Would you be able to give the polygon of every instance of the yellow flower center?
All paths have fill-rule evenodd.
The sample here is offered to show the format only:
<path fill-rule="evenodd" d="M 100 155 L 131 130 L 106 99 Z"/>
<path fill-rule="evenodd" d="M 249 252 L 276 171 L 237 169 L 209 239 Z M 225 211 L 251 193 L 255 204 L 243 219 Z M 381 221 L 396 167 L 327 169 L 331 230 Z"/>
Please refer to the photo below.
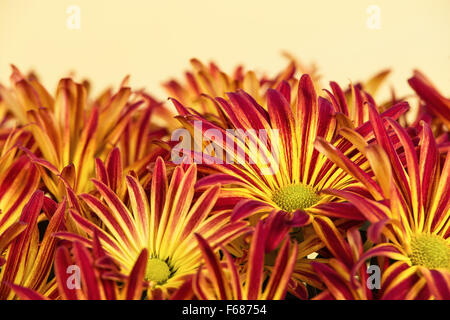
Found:
<path fill-rule="evenodd" d="M 171 273 L 169 267 L 166 262 L 156 258 L 150 258 L 147 263 L 145 279 L 148 281 L 154 282 L 158 284 L 162 284 L 166 282 L 169 278 Z"/>
<path fill-rule="evenodd" d="M 441 268 L 445 268 L 450 269 L 450 247 L 446 241 L 441 237 L 436 235 L 428 234 L 420 234 L 412 237 L 411 244 L 412 254 L 410 255 L 411 263 L 415 265 L 426 267 L 430 269 Z"/>
<path fill-rule="evenodd" d="M 312 206 L 317 203 L 320 199 L 320 197 L 315 191 L 312 187 L 306 185 L 300 184 L 286 186 L 273 193 L 272 199 L 279 207 L 285 211 L 290 212 L 294 211 L 298 209 L 302 209 L 303 210 Z"/>

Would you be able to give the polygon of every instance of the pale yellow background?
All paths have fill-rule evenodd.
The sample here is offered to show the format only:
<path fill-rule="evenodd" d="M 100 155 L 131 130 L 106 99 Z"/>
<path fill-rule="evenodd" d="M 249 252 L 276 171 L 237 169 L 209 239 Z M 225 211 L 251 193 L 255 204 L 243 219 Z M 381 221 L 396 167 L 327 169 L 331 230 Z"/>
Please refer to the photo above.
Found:
<path fill-rule="evenodd" d="M 423 70 L 446 95 L 450 97 L 450 0 L 380 0 L 302 1 L 298 0 L 258 1 L 232 0 L 224 1 L 188 0 L 147 1 L 141 0 L 0 0 L 0 81 L 7 81 L 10 73 L 9 63 L 13 63 L 23 70 L 35 69 L 45 84 L 54 90 L 58 78 L 73 70 L 79 78 L 92 78 L 96 92 L 106 85 L 118 85 L 124 75 L 131 74 L 133 86 L 144 87 L 162 98 L 166 98 L 160 86 L 161 81 L 173 76 L 180 77 L 188 65 L 188 61 L 192 56 L 205 60 L 214 59 L 227 71 L 240 62 L 249 67 L 274 73 L 286 63 L 279 53 L 286 49 L 307 63 L 316 62 L 326 80 L 336 80 L 343 84 L 365 78 L 382 68 L 390 67 L 395 70 L 389 81 L 402 95 L 411 92 L 406 83 L 414 67 Z M 78 5 L 81 9 L 81 30 L 69 30 L 66 26 L 67 15 L 66 10 L 69 5 Z M 381 8 L 381 30 L 371 30 L 366 27 L 368 16 L 365 9 L 373 3 Z"/>

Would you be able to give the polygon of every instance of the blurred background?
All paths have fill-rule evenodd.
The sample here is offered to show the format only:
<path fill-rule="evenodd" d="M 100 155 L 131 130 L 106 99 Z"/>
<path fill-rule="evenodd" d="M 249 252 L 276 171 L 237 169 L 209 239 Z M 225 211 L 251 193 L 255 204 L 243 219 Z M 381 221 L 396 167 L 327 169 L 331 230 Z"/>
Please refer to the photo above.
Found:
<path fill-rule="evenodd" d="M 450 96 L 450 0 L 328 0 L 314 1 L 292 0 L 226 0 L 164 0 L 0 0 L 0 82 L 8 81 L 11 62 L 24 72 L 34 69 L 48 89 L 54 90 L 59 78 L 74 72 L 78 80 L 87 78 L 93 81 L 93 88 L 96 93 L 108 85 L 118 86 L 125 75 L 131 75 L 131 85 L 139 88 L 143 87 L 163 99 L 167 97 L 160 84 L 171 77 L 180 78 L 189 65 L 189 58 L 196 57 L 204 61 L 214 60 L 227 72 L 239 64 L 273 75 L 288 62 L 280 53 L 286 50 L 305 64 L 315 63 L 326 82 L 336 80 L 342 85 L 367 78 L 384 68 L 393 68 L 387 87 L 391 85 L 402 95 L 411 92 L 406 82 L 415 67 L 424 72 L 446 96 Z"/>

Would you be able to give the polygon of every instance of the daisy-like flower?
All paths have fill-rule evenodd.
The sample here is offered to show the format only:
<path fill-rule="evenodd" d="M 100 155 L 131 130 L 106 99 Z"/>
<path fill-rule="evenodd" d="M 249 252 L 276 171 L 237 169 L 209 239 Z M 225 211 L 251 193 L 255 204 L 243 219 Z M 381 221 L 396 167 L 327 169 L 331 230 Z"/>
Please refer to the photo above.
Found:
<path fill-rule="evenodd" d="M 0 94 L 3 100 L 3 104 L 15 117 L 17 125 L 32 133 L 34 144 L 28 147 L 35 156 L 31 157 L 51 171 L 41 170 L 42 177 L 49 192 L 53 194 L 60 201 L 65 195 L 65 189 L 61 182 L 60 174 L 77 193 L 89 190 L 89 181 L 93 177 L 95 156 L 103 158 L 117 144 L 133 113 L 142 104 L 143 100 L 136 101 L 130 88 L 126 86 L 125 80 L 119 91 L 113 95 L 108 91 L 91 104 L 87 97 L 88 85 L 76 83 L 70 78 L 63 79 L 59 82 L 55 97 L 49 94 L 35 77 L 25 77 L 14 66 L 11 78 L 12 88 L 0 87 Z M 43 158 L 43 162 L 38 161 Z"/>
<path fill-rule="evenodd" d="M 290 288 L 291 293 L 303 299 L 307 297 L 305 283 L 320 289 L 322 285 L 311 266 L 309 256 L 324 247 L 323 242 L 307 227 L 316 215 L 323 215 L 338 219 L 337 226 L 344 229 L 360 223 L 365 219 L 353 204 L 344 201 L 327 191 L 328 189 L 345 190 L 368 195 L 367 188 L 316 150 L 314 144 L 315 138 L 320 137 L 331 142 L 362 167 L 369 169 L 367 161 L 347 139 L 365 144 L 365 140 L 372 139 L 373 134 L 369 123 L 363 122 L 367 114 L 356 112 L 356 121 L 352 121 L 345 100 L 338 99 L 330 92 L 330 100 L 317 96 L 312 81 L 308 75 L 303 75 L 299 82 L 297 95 L 291 98 L 291 89 L 288 83 L 282 82 L 279 90 L 269 89 L 267 95 L 267 108 L 263 108 L 249 95 L 242 91 L 228 94 L 229 101 L 222 98 L 215 99 L 227 117 L 228 127 L 221 127 L 196 115 L 185 116 L 184 121 L 196 128 L 215 146 L 212 156 L 193 150 L 193 161 L 202 161 L 201 170 L 207 175 L 197 183 L 198 188 L 205 188 L 217 183 L 223 184 L 219 206 L 233 206 L 232 220 L 237 221 L 249 217 L 252 224 L 257 218 L 264 214 L 279 215 L 284 219 L 283 223 L 291 229 L 291 237 L 299 241 L 298 255 L 293 274 L 294 283 Z M 408 109 L 407 103 L 400 103 L 383 112 L 383 116 L 398 117 Z M 360 96 L 356 99 L 355 108 L 363 108 L 363 99 L 367 99 L 368 95 L 355 88 L 355 94 Z M 236 252 L 245 250 L 245 246 L 236 246 Z M 280 243 L 273 240 L 272 251 Z M 273 130 L 278 130 L 279 135 L 270 136 Z M 234 162 L 228 163 L 227 158 L 230 154 Z M 229 146 L 228 141 L 235 141 L 235 146 Z M 227 128 L 232 128 L 235 134 L 230 134 Z M 357 125 L 357 133 L 351 130 Z M 270 133 L 261 136 L 260 131 Z M 339 94 L 339 88 L 335 86 L 335 91 Z M 360 174 L 369 176 L 369 172 Z"/>
<path fill-rule="evenodd" d="M 185 83 L 173 79 L 163 84 L 170 97 L 174 98 L 183 105 L 188 106 L 188 112 L 195 114 L 200 114 L 212 122 L 226 123 L 222 113 L 211 97 L 223 97 L 229 92 L 244 90 L 260 105 L 267 105 L 268 89 L 279 89 L 283 82 L 287 82 L 292 90 L 290 94 L 295 96 L 298 83 L 298 74 L 309 74 L 317 91 L 323 88 L 320 82 L 320 76 L 315 65 L 306 66 L 290 54 L 284 53 L 289 62 L 283 70 L 273 77 L 260 76 L 252 70 L 247 71 L 241 66 L 235 69 L 232 75 L 229 75 L 212 62 L 207 66 L 197 59 L 191 59 L 192 70 L 185 72 Z M 359 107 L 366 98 L 372 99 L 371 96 L 375 94 L 390 72 L 390 70 L 384 70 L 365 81 L 349 86 L 349 90 L 343 91 L 335 81 L 330 83 L 332 89 L 333 103 L 339 106 L 344 115 L 351 117 L 357 127 L 363 123 L 364 115 Z M 177 108 L 180 114 L 185 115 L 185 110 Z M 284 85 L 284 91 L 289 89 Z"/>
<path fill-rule="evenodd" d="M 317 136 L 334 143 L 355 161 L 363 166 L 368 167 L 364 157 L 347 141 L 337 134 L 336 107 L 328 100 L 317 96 L 311 78 L 304 74 L 298 84 L 298 94 L 291 99 L 289 85 L 284 81 L 279 90 L 269 89 L 267 96 L 267 111 L 249 95 L 242 91 L 228 94 L 229 101 L 222 98 L 215 99 L 227 117 L 228 127 L 223 128 L 196 115 L 185 116 L 185 121 L 191 124 L 201 132 L 204 139 L 209 140 L 214 147 L 214 157 L 194 151 L 194 161 L 202 161 L 204 170 L 209 175 L 198 182 L 198 187 L 205 187 L 217 183 L 228 186 L 222 191 L 223 198 L 236 199 L 248 199 L 235 207 L 234 218 L 243 218 L 262 210 L 270 212 L 273 208 L 288 212 L 303 211 L 309 214 L 324 214 L 340 218 L 363 220 L 362 215 L 349 204 L 334 200 L 335 196 L 320 192 L 325 189 L 339 189 L 351 188 L 355 191 L 360 190 L 353 177 L 334 165 L 330 160 L 315 150 L 314 143 Z M 358 135 L 344 127 L 338 132 L 343 136 L 356 137 L 361 143 L 372 134 L 368 123 L 358 126 Z M 402 103 L 386 111 L 383 116 L 388 115 L 396 117 L 407 110 L 407 104 Z M 233 135 L 226 129 L 234 129 Z M 235 145 L 230 145 L 227 141 L 233 141 Z"/>
<path fill-rule="evenodd" d="M 289 61 L 288 65 L 276 75 L 272 77 L 268 77 L 260 74 L 252 70 L 247 70 L 242 66 L 237 67 L 231 75 L 220 69 L 213 61 L 209 65 L 205 65 L 197 59 L 191 59 L 192 70 L 185 72 L 185 83 L 175 80 L 171 80 L 163 84 L 170 97 L 188 108 L 180 107 L 178 103 L 175 103 L 175 107 L 180 115 L 193 114 L 201 115 L 212 122 L 227 125 L 226 117 L 223 112 L 213 98 L 216 97 L 224 97 L 227 92 L 234 92 L 238 90 L 243 90 L 251 95 L 254 100 L 259 104 L 266 105 L 267 94 L 267 90 L 271 88 L 277 88 L 282 82 L 286 82 L 290 84 L 292 88 L 296 87 L 298 81 L 295 76 L 297 72 L 306 73 L 311 75 L 317 88 L 319 88 L 319 77 L 314 66 L 306 67 L 290 55 L 285 54 Z M 178 122 L 171 127 L 176 128 L 180 125 Z"/>
<path fill-rule="evenodd" d="M 173 79 L 163 84 L 169 95 L 182 103 L 191 107 L 202 114 L 216 114 L 217 110 L 212 103 L 204 98 L 203 94 L 212 97 L 223 96 L 228 92 L 236 91 L 242 89 L 251 94 L 259 103 L 263 103 L 265 94 L 268 88 L 275 88 L 283 81 L 295 81 L 294 74 L 295 76 L 297 69 L 304 73 L 316 74 L 313 68 L 306 69 L 301 63 L 289 56 L 290 63 L 278 74 L 274 78 L 262 77 L 258 77 L 254 71 L 250 70 L 246 71 L 243 66 L 238 66 L 231 75 L 228 74 L 219 68 L 215 63 L 211 62 L 207 66 L 197 59 L 191 59 L 192 70 L 185 72 L 185 83 Z M 315 75 L 315 79 L 319 78 Z"/>
<path fill-rule="evenodd" d="M 72 246 L 72 255 L 67 247 L 63 245 L 57 249 L 55 259 L 55 273 L 56 289 L 47 296 L 44 295 L 29 288 L 13 284 L 9 285 L 22 300 L 134 300 L 140 300 L 144 289 L 143 281 L 148 254 L 145 249 L 140 254 L 128 277 L 121 279 L 121 285 L 115 280 L 108 278 L 108 274 L 113 272 L 117 268 L 114 263 L 107 255 L 100 243 L 98 238 L 95 234 L 91 252 L 85 244 L 75 241 Z"/>
<path fill-rule="evenodd" d="M 377 261 L 371 260 L 371 264 L 357 264 L 368 251 L 367 246 L 370 242 L 362 243 L 360 231 L 355 228 L 348 230 L 345 239 L 330 220 L 325 217 L 315 219 L 314 224 L 319 234 L 326 237 L 326 246 L 334 256 L 325 263 L 312 260 L 311 264 L 319 279 L 323 281 L 325 289 L 312 299 L 317 300 L 392 300 L 401 299 L 410 300 L 414 299 L 419 300 L 430 299 L 430 292 L 426 286 L 418 290 L 409 290 L 413 284 L 422 286 L 423 279 L 417 274 L 400 281 L 398 280 L 397 275 L 410 267 L 405 261 L 397 261 L 390 263 L 381 256 L 377 257 Z M 354 271 L 355 267 L 359 270 Z"/>
<path fill-rule="evenodd" d="M 128 192 L 128 201 L 122 201 L 113 190 L 101 181 L 94 179 L 93 183 L 101 197 L 97 198 L 90 194 L 81 194 L 81 199 L 94 212 L 104 225 L 105 229 L 100 228 L 90 221 L 73 211 L 72 216 L 82 230 L 92 237 L 94 229 L 98 232 L 99 238 L 108 255 L 116 261 L 122 274 L 129 275 L 139 255 L 145 249 L 149 252 L 146 264 L 145 279 L 149 287 L 148 296 L 155 299 L 167 297 L 197 271 L 201 258 L 201 252 L 195 242 L 194 233 L 200 234 L 215 248 L 220 244 L 224 245 L 248 230 L 244 222 L 230 222 L 231 211 L 223 211 L 212 214 L 211 211 L 219 195 L 220 186 L 216 185 L 209 188 L 194 200 L 197 171 L 195 163 L 188 167 L 177 166 L 174 170 L 169 184 L 167 180 L 166 166 L 162 159 L 158 157 L 153 170 L 149 195 L 134 175 L 126 175 L 126 185 Z M 89 240 L 74 234 L 66 233 L 59 233 L 60 237 L 89 243 Z"/>
<path fill-rule="evenodd" d="M 450 199 L 448 195 L 450 191 L 450 157 L 446 154 L 440 155 L 436 142 L 429 125 L 423 122 L 417 149 L 405 129 L 392 119 L 388 118 L 383 121 L 373 106 L 369 104 L 371 120 L 378 145 L 362 146 L 361 150 L 368 158 L 374 173 L 375 181 L 371 178 L 359 175 L 361 169 L 328 143 L 321 139 L 317 142 L 319 149 L 337 164 L 353 175 L 365 185 L 372 185 L 376 183 L 377 188 L 370 189 L 375 200 L 345 191 L 335 190 L 331 192 L 353 203 L 372 224 L 368 231 L 369 238 L 374 242 L 382 242 L 366 252 L 355 267 L 353 273 L 369 258 L 375 256 L 384 256 L 398 261 L 384 271 L 383 279 L 395 278 L 386 289 L 390 291 L 391 296 L 401 299 L 407 297 L 411 298 L 423 296 L 423 290 L 429 290 L 429 296 L 436 299 L 450 299 L 450 245 L 449 241 L 450 229 Z M 391 128 L 397 138 L 394 142 L 389 139 L 387 126 Z"/>
<path fill-rule="evenodd" d="M 4 263 L 1 267 L 0 274 L 0 299 L 14 299 L 15 293 L 11 290 L 9 285 L 17 285 L 25 287 L 35 291 L 41 294 L 47 294 L 53 290 L 54 285 L 54 281 L 49 282 L 47 281 L 50 274 L 58 240 L 54 237 L 54 233 L 63 230 L 64 226 L 65 202 L 62 202 L 59 206 L 53 205 L 44 205 L 44 202 L 53 202 L 49 199 L 46 200 L 42 191 L 38 190 L 33 193 L 30 199 L 23 208 L 18 224 L 21 228 L 21 233 L 14 238 L 5 249 L 6 253 Z M 47 211 L 49 222 L 41 241 L 40 241 L 38 222 L 42 209 Z M 11 228 L 6 231 L 6 234 L 11 231 Z"/>
<path fill-rule="evenodd" d="M 277 300 L 284 299 L 291 277 L 296 260 L 297 250 L 296 243 L 291 250 L 289 240 L 285 237 L 278 254 L 273 268 L 269 277 L 264 269 L 265 246 L 266 246 L 267 235 L 264 231 L 263 222 L 259 221 L 252 236 L 249 255 L 245 274 L 240 274 L 242 268 L 238 266 L 230 253 L 221 246 L 224 258 L 221 262 L 206 240 L 199 235 L 195 235 L 202 252 L 206 268 L 200 267 L 192 282 L 194 291 L 198 299 L 211 300 Z"/>

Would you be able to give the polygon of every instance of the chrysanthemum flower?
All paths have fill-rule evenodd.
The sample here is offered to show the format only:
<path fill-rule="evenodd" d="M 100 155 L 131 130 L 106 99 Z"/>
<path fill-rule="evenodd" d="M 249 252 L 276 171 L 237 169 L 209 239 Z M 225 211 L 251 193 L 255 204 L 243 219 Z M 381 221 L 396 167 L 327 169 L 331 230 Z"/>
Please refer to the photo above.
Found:
<path fill-rule="evenodd" d="M 387 241 L 376 246 L 364 254 L 358 264 L 373 256 L 383 256 L 400 261 L 391 265 L 384 273 L 384 281 L 390 277 L 396 277 L 385 290 L 389 290 L 392 297 L 400 298 L 421 296 L 422 290 L 429 290 L 430 296 L 439 299 L 450 299 L 450 247 L 449 243 L 450 227 L 450 200 L 448 196 L 450 189 L 450 158 L 448 154 L 440 155 L 430 127 L 424 121 L 417 150 L 405 129 L 392 119 L 381 119 L 373 106 L 369 104 L 371 121 L 378 144 L 364 147 L 362 151 L 368 158 L 374 173 L 377 187 L 370 189 L 376 201 L 345 191 L 332 191 L 332 193 L 352 202 L 372 224 L 367 233 L 373 242 Z M 338 165 L 366 185 L 374 185 L 375 181 L 371 178 L 358 175 L 360 169 L 329 144 L 321 139 L 318 143 L 318 148 Z M 388 137 L 386 125 L 394 131 L 397 138 L 396 146 Z M 396 151 L 400 145 L 402 150 Z M 406 168 L 402 165 L 406 161 Z"/>
<path fill-rule="evenodd" d="M 239 130 L 244 132 L 243 136 L 238 136 L 235 147 L 226 146 L 222 149 L 226 156 L 245 155 L 233 163 L 217 163 L 219 152 L 214 154 L 215 158 L 207 156 L 202 159 L 213 163 L 202 164 L 201 170 L 208 175 L 197 183 L 198 188 L 204 188 L 218 182 L 226 186 L 221 193 L 220 205 L 228 204 L 234 207 L 232 220 L 243 219 L 257 213 L 281 214 L 287 212 L 284 223 L 292 228 L 291 236 L 300 241 L 298 256 L 292 278 L 294 282 L 289 288 L 294 295 L 304 299 L 307 295 L 304 282 L 321 290 L 322 286 L 307 257 L 324 247 L 323 241 L 306 227 L 311 221 L 313 215 L 324 215 L 339 219 L 337 226 L 345 229 L 366 219 L 350 202 L 343 202 L 333 194 L 321 191 L 330 189 L 345 190 L 368 195 L 367 186 L 359 183 L 352 176 L 334 165 L 314 148 L 314 142 L 317 137 L 330 141 L 362 167 L 369 168 L 365 158 L 349 141 L 357 141 L 362 145 L 373 136 L 370 124 L 365 122 L 368 118 L 368 112 L 361 112 L 365 100 L 374 101 L 369 95 L 357 88 L 353 89 L 355 103 L 349 107 L 339 86 L 333 85 L 334 93 L 328 92 L 330 100 L 317 96 L 312 82 L 308 75 L 304 75 L 299 82 L 297 95 L 291 98 L 291 88 L 286 82 L 282 82 L 278 90 L 269 89 L 267 95 L 267 108 L 263 107 L 243 91 L 228 94 L 230 102 L 220 98 L 215 99 L 221 107 L 230 127 L 220 127 L 196 115 L 185 116 L 186 121 L 194 126 L 196 121 L 201 123 L 201 132 L 216 145 L 234 139 L 225 129 L 232 128 L 239 134 Z M 383 116 L 398 117 L 408 109 L 407 103 L 400 103 L 383 112 Z M 263 136 L 257 135 L 258 130 L 265 130 L 269 132 L 274 129 L 279 130 L 279 141 L 275 140 L 269 135 Z M 213 137 L 207 134 L 213 130 L 222 133 L 224 138 L 217 143 L 215 132 Z M 279 242 L 273 241 L 271 250 L 275 249 Z M 198 162 L 198 152 L 194 151 L 194 160 Z M 350 129 L 357 127 L 357 134 Z M 345 221 L 354 221 L 350 225 Z M 239 251 L 246 248 L 234 248 Z M 179 110 L 184 107 L 178 104 Z M 362 175 L 370 175 L 363 171 Z"/>
<path fill-rule="evenodd" d="M 312 299 L 319 300 L 369 300 L 380 299 L 384 300 L 401 299 L 430 299 L 430 292 L 426 286 L 420 290 L 408 290 L 413 283 L 421 284 L 420 275 L 414 275 L 402 281 L 396 277 L 397 273 L 407 269 L 408 265 L 403 261 L 397 261 L 391 264 L 383 260 L 384 257 L 378 257 L 378 261 L 371 260 L 372 264 L 368 265 L 364 264 L 357 264 L 367 251 L 367 246 L 370 242 L 362 243 L 361 235 L 357 228 L 347 229 L 346 238 L 337 230 L 332 221 L 325 217 L 319 217 L 314 220 L 314 226 L 318 233 L 324 241 L 328 249 L 334 256 L 325 263 L 312 260 L 311 264 L 318 277 L 323 281 L 325 289 Z M 407 291 L 399 295 L 399 291 Z M 359 269 L 354 271 L 355 267 Z"/>
<path fill-rule="evenodd" d="M 207 241 L 199 235 L 196 235 L 198 243 L 201 248 L 206 268 L 200 267 L 193 281 L 193 289 L 199 299 L 210 300 L 277 300 L 284 299 L 291 277 L 296 260 L 297 250 L 297 246 L 295 243 L 290 249 L 290 241 L 285 237 L 278 254 L 273 268 L 269 277 L 265 272 L 264 262 L 266 241 L 267 235 L 264 231 L 262 220 L 257 225 L 252 236 L 249 255 L 247 262 L 245 275 L 240 273 L 241 267 L 237 266 L 232 256 L 228 251 L 221 247 L 225 259 L 221 262 Z"/>
<path fill-rule="evenodd" d="M 11 299 L 15 297 L 14 292 L 10 290 L 9 284 L 22 286 L 34 290 L 39 293 L 44 294 L 49 294 L 54 288 L 54 281 L 47 282 L 52 266 L 58 239 L 54 238 L 54 233 L 63 230 L 64 226 L 65 202 L 62 202 L 56 209 L 55 206 L 46 211 L 52 215 L 48 217 L 49 222 L 41 241 L 40 239 L 38 223 L 39 217 L 44 206 L 44 195 L 42 191 L 36 190 L 26 204 L 17 223 L 23 227 L 20 233 L 6 248 L 5 262 L 0 271 L 0 299 Z"/>
<path fill-rule="evenodd" d="M 362 216 L 348 203 L 332 202 L 335 196 L 320 193 L 324 189 L 359 188 L 352 176 L 344 172 L 314 148 L 314 142 L 317 137 L 321 137 L 338 145 L 354 160 L 364 166 L 365 158 L 337 133 L 336 109 L 332 102 L 316 95 L 312 81 L 308 75 L 303 75 L 299 83 L 297 96 L 291 99 L 290 93 L 291 89 L 287 83 L 283 83 L 279 90 L 268 89 L 267 111 L 249 95 L 242 91 L 228 94 L 230 101 L 220 98 L 216 99 L 226 117 L 230 127 L 223 128 L 196 115 L 186 116 L 186 121 L 194 125 L 200 122 L 203 136 L 211 140 L 216 150 L 222 151 L 225 157 L 230 157 L 234 163 L 222 160 L 220 152 L 216 152 L 215 159 L 210 159 L 204 154 L 199 160 L 197 151 L 194 155 L 195 161 L 201 161 L 206 164 L 202 166 L 209 175 L 199 181 L 198 186 L 203 187 L 218 183 L 227 186 L 221 194 L 231 199 L 251 199 L 235 207 L 235 218 L 241 218 L 263 209 L 270 212 L 272 208 L 289 212 L 300 210 L 312 214 L 326 214 L 334 217 L 363 220 Z M 370 135 L 370 126 L 365 124 L 358 127 L 358 134 L 351 135 L 361 142 Z M 385 115 L 397 116 L 407 110 L 407 104 L 399 104 L 386 111 Z M 343 128 L 339 133 L 346 137 L 353 132 Z M 236 146 L 230 146 L 224 141 L 234 141 Z M 225 129 L 234 129 L 236 134 L 232 135 Z M 216 140 L 216 132 L 220 133 L 223 138 Z M 280 135 L 271 135 L 276 130 Z M 268 133 L 261 135 L 261 131 Z"/>
<path fill-rule="evenodd" d="M 191 59 L 192 70 L 185 72 L 185 83 L 173 79 L 163 84 L 170 97 L 174 98 L 183 105 L 188 106 L 189 111 L 194 114 L 200 114 L 210 121 L 219 123 L 224 122 L 222 113 L 211 97 L 223 97 L 229 92 L 244 90 L 260 105 L 267 105 L 268 89 L 278 89 L 283 82 L 287 82 L 292 90 L 291 95 L 296 95 L 295 89 L 298 85 L 298 74 L 309 74 L 317 91 L 323 87 L 320 81 L 320 76 L 315 65 L 306 66 L 290 54 L 284 53 L 289 61 L 288 65 L 274 77 L 261 76 L 251 70 L 245 71 L 244 67 L 240 66 L 234 70 L 233 74 L 229 75 L 212 62 L 207 67 L 197 59 Z M 355 121 L 355 125 L 359 126 L 363 121 L 363 115 L 358 105 L 362 104 L 363 100 L 374 95 L 389 74 L 391 70 L 384 70 L 365 81 L 349 86 L 349 90 L 344 92 L 334 81 L 330 83 L 334 95 L 333 99 L 336 104 L 341 106 L 343 114 L 348 116 Z M 177 110 L 184 115 L 182 108 Z"/>
<path fill-rule="evenodd" d="M 72 245 L 72 254 L 65 245 L 61 246 L 56 250 L 55 265 L 55 276 L 57 289 L 47 297 L 27 287 L 10 284 L 10 286 L 22 300 L 46 300 L 50 299 L 73 300 L 140 300 L 142 297 L 144 286 L 143 282 L 148 254 L 145 248 L 139 256 L 128 277 L 121 278 L 121 284 L 113 279 L 108 278 L 108 274 L 112 274 L 117 267 L 111 259 L 107 255 L 100 243 L 98 237 L 94 235 L 93 245 L 91 250 L 83 243 L 75 241 Z"/>
<path fill-rule="evenodd" d="M 133 114 L 144 101 L 136 99 L 124 80 L 117 94 L 112 94 L 108 91 L 91 103 L 87 96 L 87 84 L 78 84 L 69 78 L 63 79 L 59 82 L 55 97 L 51 96 L 35 77 L 26 78 L 14 66 L 11 78 L 12 88 L 0 87 L 0 94 L 8 111 L 14 114 L 18 126 L 23 127 L 31 132 L 35 143 L 29 147 L 35 156 L 31 157 L 49 170 L 41 170 L 42 177 L 48 190 L 60 201 L 65 194 L 65 189 L 59 177 L 60 174 L 76 193 L 88 191 L 90 180 L 93 176 L 94 168 L 94 160 L 97 156 L 104 159 L 108 153 L 119 141 Z M 135 147 L 136 144 L 147 151 L 146 145 L 147 141 L 139 141 L 141 134 L 150 135 L 147 125 L 151 122 L 147 121 L 141 127 L 130 139 L 129 147 Z M 135 160 L 135 153 L 140 151 L 133 150 L 132 154 L 125 160 Z"/>
<path fill-rule="evenodd" d="M 148 293 L 151 298 L 167 297 L 175 289 L 180 287 L 188 277 L 196 272 L 201 260 L 201 252 L 194 239 L 194 233 L 200 234 L 214 247 L 227 243 L 247 231 L 245 222 L 230 222 L 231 211 L 224 211 L 211 214 L 211 210 L 216 202 L 220 189 L 218 185 L 209 188 L 194 201 L 195 186 L 197 171 L 195 164 L 185 168 L 178 166 L 173 172 L 170 184 L 167 180 L 166 167 L 162 159 L 158 157 L 152 174 L 151 189 L 148 194 L 133 175 L 126 176 L 126 183 L 129 201 L 123 202 L 112 189 L 102 182 L 94 179 L 93 182 L 101 198 L 97 198 L 90 194 L 82 194 L 81 197 L 86 205 L 98 216 L 106 228 L 100 228 L 77 213 L 72 211 L 72 217 L 87 234 L 93 236 L 93 230 L 97 230 L 100 241 L 110 257 L 118 263 L 121 273 L 128 275 L 143 249 L 148 249 L 148 260 L 146 264 L 145 278 L 149 287 Z M 88 240 L 74 234 L 60 233 L 61 237 L 87 242 Z"/>
<path fill-rule="evenodd" d="M 249 93 L 259 103 L 264 103 L 266 92 L 268 88 L 276 88 L 282 81 L 295 82 L 295 74 L 299 70 L 303 73 L 307 73 L 314 75 L 314 79 L 318 79 L 314 68 L 307 68 L 293 58 L 289 56 L 289 64 L 278 74 L 271 78 L 263 76 L 261 77 L 251 70 L 246 71 L 243 66 L 237 67 L 231 75 L 228 74 L 219 68 L 216 64 L 212 62 L 207 66 L 197 59 L 191 59 L 192 70 L 185 72 L 185 83 L 173 79 L 163 84 L 170 97 L 173 97 L 183 104 L 188 106 L 197 112 L 207 117 L 214 116 L 218 116 L 217 109 L 212 101 L 206 98 L 205 95 L 211 97 L 224 96 L 228 92 L 233 92 L 242 89 Z"/>

